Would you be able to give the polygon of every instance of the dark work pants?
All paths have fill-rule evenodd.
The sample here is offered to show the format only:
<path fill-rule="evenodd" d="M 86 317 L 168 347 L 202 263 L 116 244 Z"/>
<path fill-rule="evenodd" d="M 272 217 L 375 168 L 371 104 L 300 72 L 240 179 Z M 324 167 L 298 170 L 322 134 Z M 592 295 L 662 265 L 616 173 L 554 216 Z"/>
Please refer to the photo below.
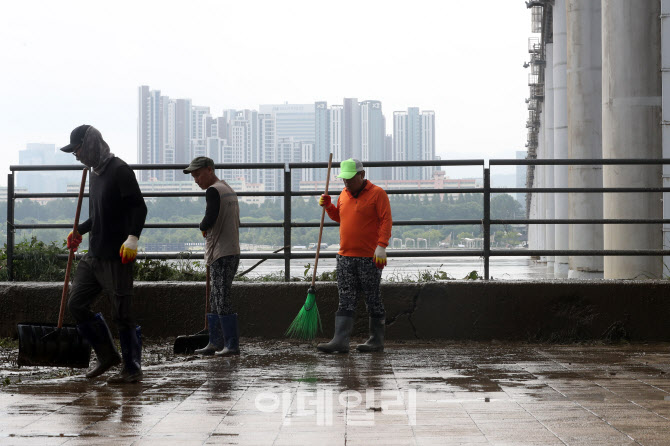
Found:
<path fill-rule="evenodd" d="M 133 292 L 133 262 L 123 265 L 120 258 L 105 259 L 92 257 L 85 255 L 78 264 L 68 302 L 68 307 L 77 324 L 94 319 L 94 313 L 89 309 L 101 292 L 105 291 L 111 299 L 113 310 L 113 319 L 120 330 L 127 329 L 135 329 L 136 325 L 131 315 L 131 303 Z"/>
<path fill-rule="evenodd" d="M 210 270 L 212 285 L 210 300 L 210 311 L 215 314 L 222 315 L 229 315 L 234 313 L 234 308 L 232 300 L 232 283 L 238 268 L 240 257 L 239 255 L 231 255 L 222 257 L 214 261 L 210 266 Z"/>
<path fill-rule="evenodd" d="M 385 317 L 385 311 L 380 292 L 380 283 L 382 274 L 382 270 L 377 268 L 372 258 L 362 257 L 352 257 L 342 256 L 337 254 L 337 279 L 339 298 L 339 303 L 338 312 L 353 314 L 356 308 L 358 291 L 364 292 L 366 307 L 370 317 L 376 318 Z"/>

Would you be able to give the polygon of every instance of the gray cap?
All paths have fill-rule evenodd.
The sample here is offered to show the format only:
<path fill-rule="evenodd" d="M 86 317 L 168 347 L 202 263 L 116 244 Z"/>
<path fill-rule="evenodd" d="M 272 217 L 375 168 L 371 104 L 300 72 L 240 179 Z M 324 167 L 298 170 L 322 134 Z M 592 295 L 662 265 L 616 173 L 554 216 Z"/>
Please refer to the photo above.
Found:
<path fill-rule="evenodd" d="M 183 170 L 183 174 L 187 174 L 201 168 L 206 167 L 210 167 L 214 168 L 214 161 L 210 158 L 202 156 L 201 157 L 197 157 L 193 159 L 187 168 Z"/>

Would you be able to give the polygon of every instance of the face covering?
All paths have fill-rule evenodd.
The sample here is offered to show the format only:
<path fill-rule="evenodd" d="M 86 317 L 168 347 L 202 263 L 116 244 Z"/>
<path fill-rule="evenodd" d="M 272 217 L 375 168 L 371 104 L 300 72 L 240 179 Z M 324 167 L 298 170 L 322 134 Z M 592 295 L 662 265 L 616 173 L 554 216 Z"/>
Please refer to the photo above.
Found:
<path fill-rule="evenodd" d="M 86 132 L 82 143 L 82 147 L 77 151 L 76 158 L 82 163 L 93 170 L 98 176 L 103 174 L 109 162 L 115 156 L 110 151 L 108 144 L 104 141 L 100 132 L 91 125 Z"/>

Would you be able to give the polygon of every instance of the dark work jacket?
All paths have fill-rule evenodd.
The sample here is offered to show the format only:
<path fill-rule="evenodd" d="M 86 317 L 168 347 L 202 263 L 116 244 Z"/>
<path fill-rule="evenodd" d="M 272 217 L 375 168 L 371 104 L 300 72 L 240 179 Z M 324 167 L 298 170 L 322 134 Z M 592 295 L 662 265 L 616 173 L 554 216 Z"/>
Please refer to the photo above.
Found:
<path fill-rule="evenodd" d="M 89 247 L 89 256 L 103 258 L 119 258 L 120 247 L 130 234 L 139 237 L 144 225 L 147 213 L 147 209 L 135 176 L 131 168 L 120 158 L 114 157 L 109 162 L 101 176 L 91 172 L 89 190 L 89 219 L 80 224 L 78 231 L 82 235 L 90 232 Z"/>

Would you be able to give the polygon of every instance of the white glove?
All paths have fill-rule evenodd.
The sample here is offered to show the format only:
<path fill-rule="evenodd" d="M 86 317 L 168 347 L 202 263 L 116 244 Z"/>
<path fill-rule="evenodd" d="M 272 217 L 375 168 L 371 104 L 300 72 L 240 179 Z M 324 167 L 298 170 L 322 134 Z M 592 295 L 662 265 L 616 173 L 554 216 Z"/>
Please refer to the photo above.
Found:
<path fill-rule="evenodd" d="M 133 235 L 129 235 L 126 241 L 122 245 L 120 249 L 119 254 L 121 258 L 123 264 L 129 263 L 135 260 L 137 254 L 138 238 Z"/>
<path fill-rule="evenodd" d="M 376 250 L 375 250 L 373 259 L 377 268 L 382 269 L 386 266 L 387 262 L 387 259 L 386 248 L 385 248 L 381 246 L 377 246 Z"/>

